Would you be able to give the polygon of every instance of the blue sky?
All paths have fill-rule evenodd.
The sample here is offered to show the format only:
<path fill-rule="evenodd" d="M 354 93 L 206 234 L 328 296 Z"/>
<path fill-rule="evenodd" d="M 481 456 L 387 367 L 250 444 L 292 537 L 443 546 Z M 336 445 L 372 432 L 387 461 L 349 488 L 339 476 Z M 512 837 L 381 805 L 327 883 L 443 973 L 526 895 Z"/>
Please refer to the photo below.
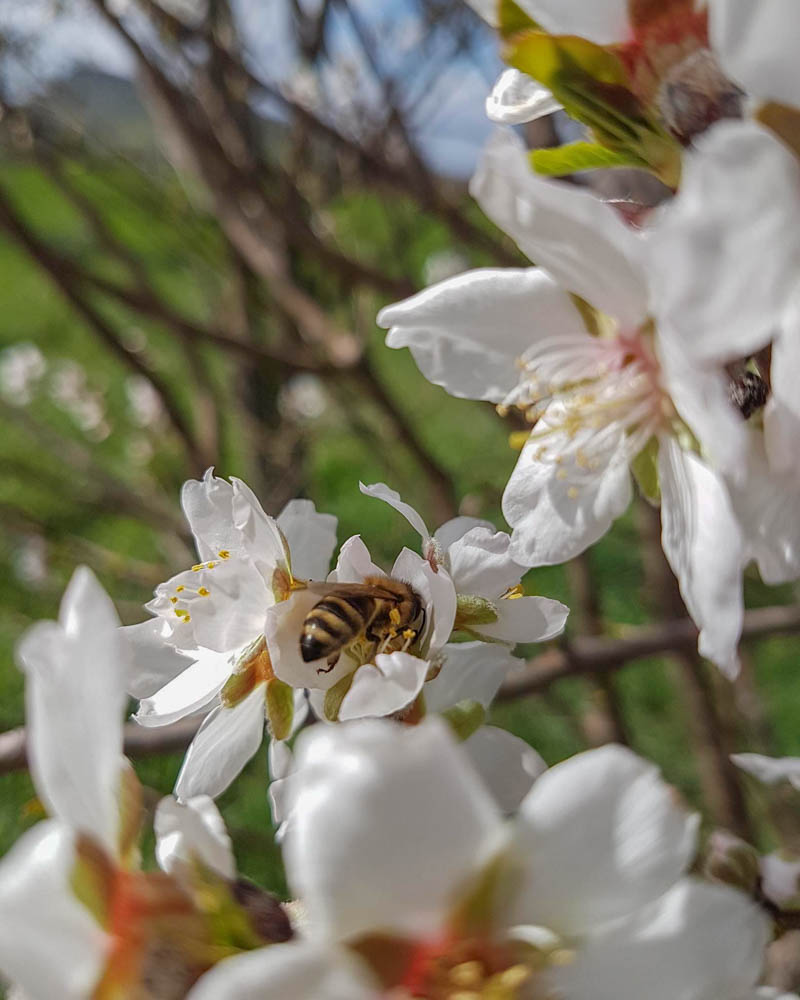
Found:
<path fill-rule="evenodd" d="M 417 0 L 354 0 L 361 21 L 375 38 L 379 38 L 383 68 L 403 82 L 397 89 L 403 99 L 415 103 L 416 110 L 410 122 L 425 157 L 435 169 L 448 174 L 468 176 L 491 127 L 484 116 L 483 99 L 499 69 L 495 38 L 476 21 L 468 55 L 452 56 L 449 38 L 425 35 L 418 16 Z M 6 67 L 6 82 L 18 98 L 69 72 L 78 63 L 88 64 L 118 76 L 133 76 L 134 66 L 128 51 L 112 31 L 93 14 L 83 0 L 69 0 L 66 13 L 53 17 L 51 0 L 0 0 L 0 31 L 27 42 L 25 61 Z M 323 97 L 357 128 L 359 120 L 379 108 L 382 100 L 345 16 L 336 10 L 330 19 L 327 40 L 331 57 L 320 82 Z M 291 44 L 288 0 L 235 0 L 254 69 L 261 75 L 277 82 L 292 76 L 297 62 Z"/>

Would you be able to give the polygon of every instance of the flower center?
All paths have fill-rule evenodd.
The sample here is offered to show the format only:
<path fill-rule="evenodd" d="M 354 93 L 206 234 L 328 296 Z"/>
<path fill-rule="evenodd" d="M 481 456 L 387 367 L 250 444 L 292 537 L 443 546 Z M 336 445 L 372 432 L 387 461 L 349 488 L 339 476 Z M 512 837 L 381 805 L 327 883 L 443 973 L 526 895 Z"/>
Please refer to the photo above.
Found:
<path fill-rule="evenodd" d="M 513 406 L 522 412 L 533 428 L 524 434 L 524 443 L 536 445 L 535 460 L 541 463 L 550 463 L 557 467 L 556 478 L 569 482 L 568 495 L 577 498 L 582 483 L 594 479 L 613 456 L 631 462 L 666 420 L 673 415 L 671 402 L 661 386 L 659 365 L 650 343 L 649 326 L 630 334 L 618 334 L 612 338 L 561 337 L 542 342 L 519 361 L 520 381 L 500 406 L 501 413 Z"/>
<path fill-rule="evenodd" d="M 426 1000 L 511 1000 L 534 999 L 531 992 L 533 971 L 527 964 L 518 961 L 510 948 L 496 942 L 474 939 L 422 942 L 413 952 L 402 982 L 387 993 L 387 1000 L 410 1000 L 417 997 Z"/>

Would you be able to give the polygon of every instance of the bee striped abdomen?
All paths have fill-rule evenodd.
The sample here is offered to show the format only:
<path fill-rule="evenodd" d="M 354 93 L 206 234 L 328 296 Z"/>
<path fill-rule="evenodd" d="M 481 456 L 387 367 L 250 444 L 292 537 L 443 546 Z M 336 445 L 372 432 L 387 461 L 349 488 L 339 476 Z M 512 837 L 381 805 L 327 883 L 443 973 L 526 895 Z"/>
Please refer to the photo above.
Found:
<path fill-rule="evenodd" d="M 330 595 L 322 600 L 311 609 L 304 622 L 300 642 L 301 655 L 306 663 L 332 655 L 363 633 L 375 613 L 376 603 L 373 599 L 363 597 L 359 598 Z"/>

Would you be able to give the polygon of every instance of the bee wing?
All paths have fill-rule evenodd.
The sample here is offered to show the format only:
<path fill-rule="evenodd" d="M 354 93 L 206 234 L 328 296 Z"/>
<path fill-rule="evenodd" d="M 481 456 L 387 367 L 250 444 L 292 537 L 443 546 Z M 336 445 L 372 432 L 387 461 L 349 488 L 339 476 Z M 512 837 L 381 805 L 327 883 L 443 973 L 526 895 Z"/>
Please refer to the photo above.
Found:
<path fill-rule="evenodd" d="M 344 598 L 349 597 L 364 597 L 383 598 L 397 601 L 397 595 L 379 585 L 373 584 L 341 583 L 331 583 L 310 581 L 307 585 L 307 589 L 313 593 L 322 597 L 334 594 Z"/>

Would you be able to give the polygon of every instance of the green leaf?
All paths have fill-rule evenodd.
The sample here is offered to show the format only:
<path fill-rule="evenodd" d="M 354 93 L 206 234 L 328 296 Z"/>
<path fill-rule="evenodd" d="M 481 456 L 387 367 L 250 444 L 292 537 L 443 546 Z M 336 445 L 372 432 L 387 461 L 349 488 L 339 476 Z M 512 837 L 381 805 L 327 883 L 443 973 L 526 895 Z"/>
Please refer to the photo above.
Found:
<path fill-rule="evenodd" d="M 614 52 L 582 38 L 570 36 L 552 36 L 536 31 L 525 31 L 515 36 L 506 48 L 505 56 L 510 65 L 524 72 L 549 89 L 570 116 L 589 127 L 596 142 L 627 157 L 623 162 L 648 168 L 670 187 L 677 186 L 680 172 L 681 150 L 676 140 L 666 133 L 655 116 L 639 100 L 631 89 L 625 67 Z"/>
<path fill-rule="evenodd" d="M 657 438 L 653 436 L 635 458 L 631 464 L 631 470 L 642 494 L 653 504 L 658 504 L 661 498 L 658 471 L 658 451 L 659 447 Z"/>
<path fill-rule="evenodd" d="M 355 670 L 342 678 L 335 684 L 331 688 L 326 691 L 323 704 L 323 713 L 326 719 L 333 722 L 338 721 L 339 712 L 341 707 L 341 703 L 348 692 L 353 682 L 355 675 Z"/>
<path fill-rule="evenodd" d="M 613 150 L 601 144 L 581 141 L 577 141 L 559 147 L 533 150 L 528 155 L 535 171 L 540 174 L 551 176 L 560 176 L 591 169 L 625 166 L 647 166 L 634 153 L 624 150 Z"/>
<path fill-rule="evenodd" d="M 284 740 L 290 735 L 294 712 L 294 688 L 277 678 L 273 678 L 266 683 L 266 713 L 271 735 L 278 740 Z"/>
<path fill-rule="evenodd" d="M 486 711 L 483 705 L 479 702 L 471 700 L 466 700 L 460 702 L 440 714 L 447 721 L 457 738 L 461 741 L 468 739 L 484 722 L 486 715 Z"/>
<path fill-rule="evenodd" d="M 539 25 L 512 0 L 498 0 L 497 7 L 497 14 L 498 30 L 501 38 L 505 40 L 522 31 L 539 29 Z"/>

